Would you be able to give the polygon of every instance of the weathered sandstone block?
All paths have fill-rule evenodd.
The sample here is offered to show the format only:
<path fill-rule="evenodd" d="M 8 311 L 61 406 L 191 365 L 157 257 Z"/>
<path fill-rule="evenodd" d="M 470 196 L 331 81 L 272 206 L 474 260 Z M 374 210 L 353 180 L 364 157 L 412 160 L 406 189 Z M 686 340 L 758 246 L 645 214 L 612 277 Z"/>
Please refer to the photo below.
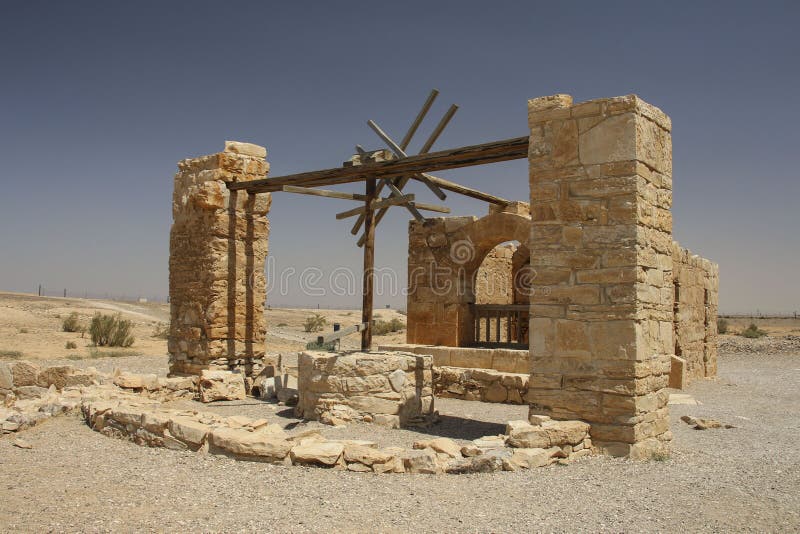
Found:
<path fill-rule="evenodd" d="M 244 377 L 241 373 L 227 371 L 213 370 L 203 370 L 199 382 L 199 399 L 203 402 L 211 402 L 219 400 L 240 400 L 246 397 Z"/>

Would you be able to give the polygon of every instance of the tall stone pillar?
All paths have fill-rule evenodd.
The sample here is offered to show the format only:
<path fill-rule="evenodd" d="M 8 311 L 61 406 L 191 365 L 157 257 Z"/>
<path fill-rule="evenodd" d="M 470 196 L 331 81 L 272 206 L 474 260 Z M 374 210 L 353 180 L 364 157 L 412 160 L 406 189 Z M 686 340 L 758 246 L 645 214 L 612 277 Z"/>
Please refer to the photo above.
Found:
<path fill-rule="evenodd" d="M 528 108 L 530 135 L 529 160 L 532 216 L 531 263 L 536 272 L 534 293 L 531 298 L 531 341 L 532 371 L 528 398 L 531 414 L 547 415 L 559 419 L 580 419 L 590 423 L 593 442 L 607 454 L 648 457 L 661 450 L 670 438 L 666 388 L 673 345 L 672 334 L 671 176 L 672 172 L 670 120 L 664 113 L 633 95 L 574 104 L 570 95 L 557 95 L 529 100 Z"/>
<path fill-rule="evenodd" d="M 265 178 L 269 168 L 265 148 L 247 143 L 227 142 L 223 152 L 179 162 L 174 182 L 173 223 L 170 235 L 170 302 L 171 320 L 168 346 L 170 375 L 195 375 L 206 369 L 238 370 L 246 375 L 248 387 L 263 367 L 265 332 L 264 308 L 266 291 L 264 265 L 267 253 L 269 226 L 266 216 L 271 204 L 271 194 L 250 195 L 243 191 L 229 191 L 225 184 Z"/>

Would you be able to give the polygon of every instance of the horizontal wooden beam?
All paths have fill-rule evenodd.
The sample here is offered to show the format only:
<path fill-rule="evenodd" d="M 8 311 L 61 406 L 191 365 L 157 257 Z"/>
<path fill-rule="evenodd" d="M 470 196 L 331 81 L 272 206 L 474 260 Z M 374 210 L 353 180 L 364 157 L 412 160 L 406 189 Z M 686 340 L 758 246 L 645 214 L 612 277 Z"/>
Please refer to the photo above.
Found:
<path fill-rule="evenodd" d="M 232 190 L 246 190 L 251 193 L 270 192 L 280 191 L 286 185 L 305 187 L 342 184 L 363 181 L 370 178 L 379 178 L 398 177 L 431 171 L 459 168 L 504 161 L 526 158 L 528 153 L 528 136 L 411 156 L 404 159 L 372 163 L 355 166 L 329 169 L 250 181 L 229 183 L 228 188 Z"/>
<path fill-rule="evenodd" d="M 285 192 L 332 198 L 361 201 L 365 201 L 367 199 L 366 195 L 344 192 L 293 186 L 283 186 L 281 190 Z"/>
<path fill-rule="evenodd" d="M 410 204 L 420 210 L 427 211 L 449 214 L 452 210 L 448 207 L 444 206 L 416 202 L 411 202 Z"/>
<path fill-rule="evenodd" d="M 317 337 L 317 344 L 320 345 L 334 341 L 351 334 L 357 332 L 364 330 L 367 326 L 366 323 L 359 324 L 344 328 L 334 332 Z"/>
<path fill-rule="evenodd" d="M 412 193 L 409 195 L 395 196 L 375 201 L 370 204 L 370 209 L 377 209 L 394 205 L 407 204 L 413 201 L 415 197 Z M 362 206 L 336 214 L 336 219 L 343 219 L 361 214 L 366 211 L 366 206 Z"/>

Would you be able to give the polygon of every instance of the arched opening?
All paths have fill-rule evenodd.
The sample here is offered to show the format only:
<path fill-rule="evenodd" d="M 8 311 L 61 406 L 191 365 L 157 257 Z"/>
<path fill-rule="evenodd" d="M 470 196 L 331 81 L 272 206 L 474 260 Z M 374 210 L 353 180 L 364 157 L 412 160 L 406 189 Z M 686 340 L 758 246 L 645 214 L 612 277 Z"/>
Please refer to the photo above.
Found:
<path fill-rule="evenodd" d="M 474 326 L 473 345 L 482 347 L 528 348 L 529 302 L 532 280 L 530 273 L 530 254 L 528 248 L 518 241 L 514 240 L 500 243 L 486 253 L 476 271 L 473 283 L 474 299 L 471 306 Z"/>

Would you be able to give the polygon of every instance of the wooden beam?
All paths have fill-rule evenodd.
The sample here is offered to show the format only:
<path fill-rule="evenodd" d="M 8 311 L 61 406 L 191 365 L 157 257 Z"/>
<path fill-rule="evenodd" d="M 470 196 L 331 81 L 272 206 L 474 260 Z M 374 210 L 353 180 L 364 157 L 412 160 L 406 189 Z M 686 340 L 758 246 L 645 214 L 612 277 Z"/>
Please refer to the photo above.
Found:
<path fill-rule="evenodd" d="M 425 154 L 429 152 L 435 142 L 441 134 L 459 108 L 453 103 L 438 124 L 418 154 Z"/>
<path fill-rule="evenodd" d="M 317 344 L 320 345 L 334 341 L 351 334 L 362 330 L 367 326 L 363 323 L 355 325 L 317 337 Z"/>
<path fill-rule="evenodd" d="M 368 198 L 364 206 L 366 210 L 365 216 L 364 229 L 365 240 L 363 258 L 363 288 L 362 311 L 362 321 L 365 325 L 362 334 L 361 347 L 362 351 L 370 351 L 372 342 L 372 329 L 374 277 L 374 253 L 375 235 L 374 212 L 371 206 L 376 197 L 376 179 L 372 178 L 366 181 L 365 193 Z"/>
<path fill-rule="evenodd" d="M 369 203 L 369 209 L 366 205 L 349 210 L 336 214 L 336 219 L 343 219 L 364 213 L 369 210 L 373 210 L 385 207 L 410 203 L 414 200 L 415 196 L 412 194 L 408 195 L 403 195 L 399 197 L 390 197 L 380 200 L 373 201 Z"/>
<path fill-rule="evenodd" d="M 403 139 L 401 141 L 400 146 L 404 151 L 408 146 L 417 129 L 430 109 L 439 92 L 438 90 L 434 88 L 429 95 L 426 101 L 410 127 Z"/>
<path fill-rule="evenodd" d="M 433 88 L 426 101 L 402 140 L 399 147 L 405 151 L 417 129 L 427 114 L 439 93 L 437 89 Z M 360 215 L 351 230 L 351 234 L 356 235 L 364 221 L 364 216 Z M 394 184 L 398 186 L 398 192 L 407 183 L 408 178 L 396 179 Z M 376 194 L 380 194 L 388 180 L 382 179 L 378 184 Z M 376 218 L 376 224 L 380 221 L 385 214 L 388 208 L 382 208 Z M 419 213 L 414 214 L 412 210 L 412 214 L 417 220 L 424 221 L 424 219 Z M 363 153 L 363 148 L 357 145 L 356 148 L 359 153 Z"/>
<path fill-rule="evenodd" d="M 386 183 L 391 192 L 391 195 L 396 198 L 402 197 L 403 195 L 400 189 L 395 186 L 392 180 L 382 180 L 381 183 Z M 410 202 L 403 204 L 417 221 L 423 222 L 426 220 Z M 388 209 L 389 206 L 386 206 L 379 209 Z M 377 225 L 378 221 L 376 219 L 375 224 Z"/>
<path fill-rule="evenodd" d="M 406 158 L 408 157 L 404 150 L 398 145 L 372 120 L 368 120 L 368 124 L 373 131 L 388 145 L 398 158 Z M 430 181 L 424 173 L 417 173 L 413 177 L 423 182 L 440 200 L 446 200 L 446 195 L 441 190 L 441 189 Z"/>
<path fill-rule="evenodd" d="M 443 189 L 457 193 L 476 199 L 499 205 L 508 205 L 511 201 L 496 196 L 485 193 L 475 189 L 464 186 L 448 180 L 430 175 L 428 175 L 428 179 Z"/>
<path fill-rule="evenodd" d="M 281 190 L 285 192 L 332 198 L 361 201 L 365 201 L 366 197 L 365 195 L 336 191 L 310 188 L 293 186 L 283 186 Z"/>
<path fill-rule="evenodd" d="M 528 152 L 528 136 L 515 138 L 412 156 L 404 159 L 373 163 L 350 167 L 328 169 L 297 174 L 242 182 L 232 182 L 226 185 L 232 190 L 246 190 L 252 193 L 280 191 L 286 185 L 306 187 L 349 183 L 368 180 L 374 178 L 395 178 L 430 171 L 458 168 L 511 160 L 527 158 Z M 436 182 L 440 187 L 442 183 Z"/>
<path fill-rule="evenodd" d="M 412 202 L 409 204 L 421 210 L 442 213 L 448 214 L 452 211 L 449 207 L 437 205 L 430 204 L 424 203 Z"/>

